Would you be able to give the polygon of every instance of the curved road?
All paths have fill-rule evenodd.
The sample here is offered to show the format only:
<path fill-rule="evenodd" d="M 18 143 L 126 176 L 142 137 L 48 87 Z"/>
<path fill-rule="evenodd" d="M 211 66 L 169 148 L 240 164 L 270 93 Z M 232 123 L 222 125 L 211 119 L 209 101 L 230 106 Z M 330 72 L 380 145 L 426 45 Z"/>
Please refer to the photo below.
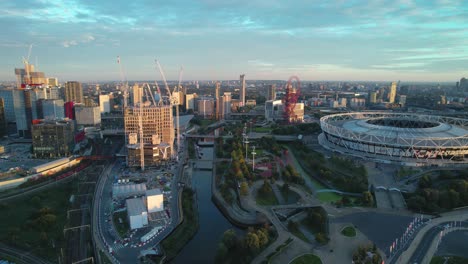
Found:
<path fill-rule="evenodd" d="M 20 264 L 24 263 L 25 264 L 49 264 L 51 263 L 38 257 L 28 252 L 21 251 L 21 250 L 6 246 L 7 245 L 1 244 L 0 245 L 0 255 L 3 255 L 11 257 L 15 259 L 16 263 Z"/>

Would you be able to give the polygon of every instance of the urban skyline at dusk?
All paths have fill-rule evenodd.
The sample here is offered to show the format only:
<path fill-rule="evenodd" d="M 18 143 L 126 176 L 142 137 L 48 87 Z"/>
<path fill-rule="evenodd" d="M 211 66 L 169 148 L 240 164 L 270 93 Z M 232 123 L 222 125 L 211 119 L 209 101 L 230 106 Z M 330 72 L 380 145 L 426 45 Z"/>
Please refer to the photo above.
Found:
<path fill-rule="evenodd" d="M 165 67 L 168 79 L 177 79 L 178 68 L 184 66 L 184 80 L 236 80 L 239 73 L 246 73 L 246 79 L 285 79 L 294 74 L 305 80 L 363 80 L 386 81 L 392 80 L 415 81 L 454 82 L 466 74 L 465 70 L 468 62 L 468 3 L 461 1 L 431 1 L 422 3 L 415 1 L 374 1 L 370 3 L 363 1 L 334 1 L 312 4 L 307 1 L 217 1 L 206 0 L 202 1 L 173 1 L 166 3 L 115 1 L 98 2 L 76 1 L 40 1 L 0 2 L 0 20 L 3 26 L 0 31 L 4 37 L 0 42 L 0 55 L 3 59 L 0 71 L 0 80 L 13 81 L 15 76 L 11 69 L 22 67 L 22 56 L 26 57 L 29 45 L 33 45 L 30 63 L 36 64 L 36 56 L 39 70 L 64 81 L 69 80 L 90 81 L 119 80 L 119 73 L 116 58 L 120 54 L 128 80 L 159 79 L 153 60 L 158 58 Z"/>

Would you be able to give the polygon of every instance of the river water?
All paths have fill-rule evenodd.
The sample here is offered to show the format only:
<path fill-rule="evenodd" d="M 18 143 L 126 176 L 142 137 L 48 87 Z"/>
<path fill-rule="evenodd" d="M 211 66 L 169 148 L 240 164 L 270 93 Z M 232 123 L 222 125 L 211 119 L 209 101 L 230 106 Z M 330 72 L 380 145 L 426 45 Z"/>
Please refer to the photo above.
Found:
<path fill-rule="evenodd" d="M 222 214 L 214 204 L 211 199 L 212 192 L 211 191 L 212 171 L 194 169 L 192 177 L 192 186 L 196 192 L 199 220 L 199 230 L 193 238 L 182 250 L 173 261 L 172 263 L 189 264 L 206 263 L 214 263 L 214 260 L 218 244 L 221 240 L 223 233 L 228 229 L 233 228 L 239 233 L 241 230 L 233 226 Z M 213 147 L 204 147 L 199 150 L 204 154 L 200 156 L 205 160 L 213 158 Z M 203 161 L 199 161 L 197 165 L 201 165 Z M 204 167 L 202 166 L 197 166 L 197 168 Z"/>

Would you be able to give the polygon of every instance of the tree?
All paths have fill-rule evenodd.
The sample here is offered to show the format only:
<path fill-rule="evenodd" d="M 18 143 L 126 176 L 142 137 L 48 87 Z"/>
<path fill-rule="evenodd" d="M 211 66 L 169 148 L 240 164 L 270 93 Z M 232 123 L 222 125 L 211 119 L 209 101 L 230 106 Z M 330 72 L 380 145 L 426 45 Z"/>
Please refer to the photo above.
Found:
<path fill-rule="evenodd" d="M 415 195 L 411 197 L 408 200 L 407 204 L 409 208 L 418 211 L 422 211 L 423 207 L 424 209 L 426 205 L 426 201 L 423 196 Z"/>
<path fill-rule="evenodd" d="M 217 250 L 215 260 L 216 263 L 223 263 L 228 253 L 228 249 L 223 242 L 219 242 Z"/>
<path fill-rule="evenodd" d="M 257 251 L 260 247 L 260 242 L 258 236 L 253 232 L 248 232 L 245 239 L 245 243 L 248 249 L 253 252 Z"/>
<path fill-rule="evenodd" d="M 224 245 L 225 245 L 227 249 L 231 249 L 235 247 L 237 245 L 238 241 L 237 235 L 233 229 L 228 229 L 230 230 L 225 231 L 223 235 L 222 241 Z"/>
<path fill-rule="evenodd" d="M 328 240 L 324 234 L 320 232 L 321 233 L 317 233 L 315 236 L 317 242 L 321 244 L 325 244 Z"/>
<path fill-rule="evenodd" d="M 372 194 L 368 191 L 364 191 L 363 194 L 363 202 L 365 205 L 372 206 L 374 203 Z"/>
<path fill-rule="evenodd" d="M 240 184 L 240 192 L 242 196 L 247 196 L 249 192 L 249 190 L 248 183 L 244 181 Z"/>
<path fill-rule="evenodd" d="M 262 247 L 263 247 L 268 244 L 269 241 L 268 232 L 266 229 L 258 229 L 256 233 L 258 237 L 259 241 L 259 246 Z"/>

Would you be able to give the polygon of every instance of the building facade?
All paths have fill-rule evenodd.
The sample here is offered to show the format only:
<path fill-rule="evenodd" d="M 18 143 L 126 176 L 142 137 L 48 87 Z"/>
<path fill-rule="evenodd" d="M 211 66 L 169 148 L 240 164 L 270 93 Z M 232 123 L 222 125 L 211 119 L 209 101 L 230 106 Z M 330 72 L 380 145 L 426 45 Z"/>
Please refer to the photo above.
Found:
<path fill-rule="evenodd" d="M 47 99 L 43 100 L 40 100 L 42 111 L 42 118 L 54 120 L 55 119 L 62 119 L 65 117 L 64 102 L 62 99 Z"/>
<path fill-rule="evenodd" d="M 83 92 L 82 86 L 80 82 L 72 81 L 68 82 L 66 82 L 64 90 L 65 96 L 65 101 L 68 102 L 73 101 L 71 102 L 78 103 L 84 103 Z"/>
<path fill-rule="evenodd" d="M 110 103 L 110 99 L 109 95 L 105 95 L 101 94 L 100 96 L 99 94 L 99 104 L 101 113 L 109 113 L 111 110 Z"/>
<path fill-rule="evenodd" d="M 100 124 L 101 122 L 101 117 L 100 110 L 99 106 L 90 107 L 82 106 L 75 106 L 75 113 L 76 121 L 78 125 L 92 126 L 96 126 Z"/>
<path fill-rule="evenodd" d="M 240 75 L 240 86 L 241 84 L 240 91 L 240 96 L 239 101 L 240 99 L 240 105 L 241 107 L 245 106 L 246 87 L 246 85 L 245 74 L 241 74 L 243 75 Z"/>
<path fill-rule="evenodd" d="M 52 158 L 70 156 L 72 153 L 74 145 L 74 133 L 75 129 L 73 120 L 43 120 L 42 121 L 36 120 L 32 126 L 33 154 L 34 158 Z"/>

